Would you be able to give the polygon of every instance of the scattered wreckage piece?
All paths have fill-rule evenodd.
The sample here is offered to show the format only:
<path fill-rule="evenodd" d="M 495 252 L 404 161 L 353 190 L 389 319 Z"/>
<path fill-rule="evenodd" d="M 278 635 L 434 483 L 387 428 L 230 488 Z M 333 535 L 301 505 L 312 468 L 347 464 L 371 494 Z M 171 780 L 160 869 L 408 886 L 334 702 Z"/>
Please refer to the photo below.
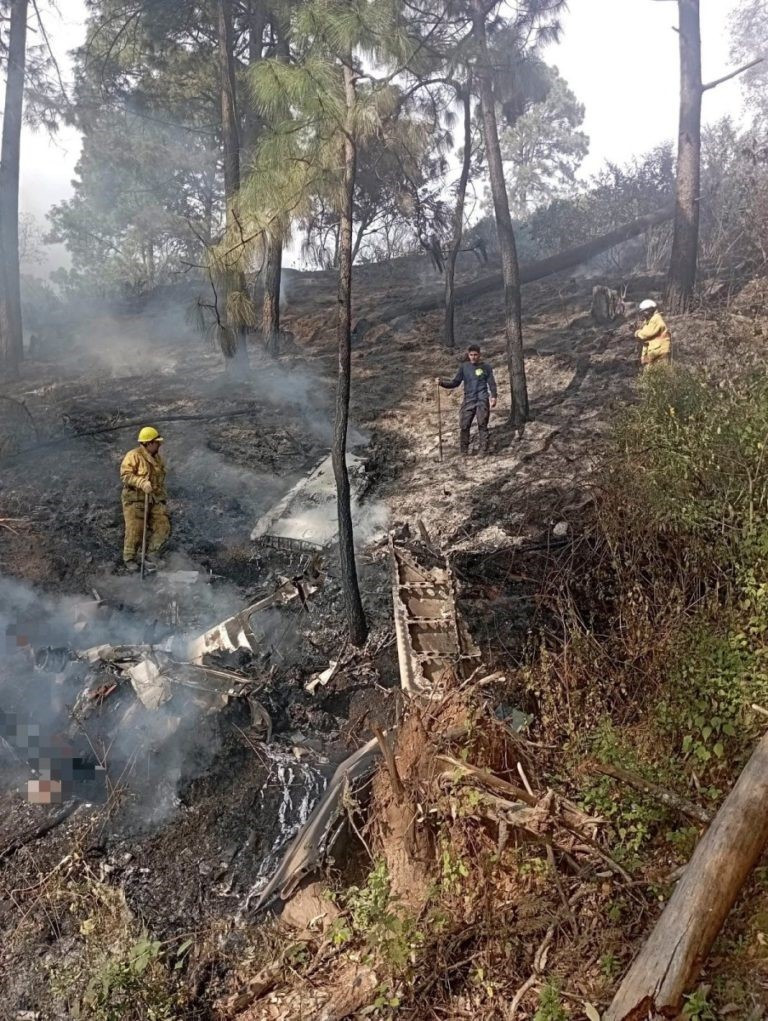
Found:
<path fill-rule="evenodd" d="M 330 453 L 308 475 L 303 478 L 257 522 L 251 533 L 251 540 L 264 545 L 273 546 L 280 543 L 297 544 L 299 549 L 321 549 L 331 544 L 336 537 L 338 530 L 336 507 L 336 489 Z M 350 483 L 353 512 L 367 484 L 364 458 L 347 452 L 347 466 Z"/>
<path fill-rule="evenodd" d="M 309 570 L 301 577 L 284 580 L 273 593 L 261 599 L 189 642 L 184 652 L 184 660 L 194 664 L 200 664 L 206 655 L 218 652 L 233 652 L 243 649 L 256 654 L 259 650 L 259 643 L 251 625 L 251 618 L 258 612 L 284 605 L 296 599 L 306 608 L 308 599 L 321 588 L 324 580 L 316 565 L 311 565 Z"/>
<path fill-rule="evenodd" d="M 269 906 L 276 899 L 286 900 L 291 896 L 305 877 L 320 867 L 338 834 L 338 823 L 343 814 L 347 792 L 371 772 L 380 754 L 378 739 L 374 738 L 340 764 L 334 773 L 322 797 L 311 813 L 305 825 L 294 840 L 272 878 L 260 893 L 252 911 L 258 912 Z M 251 906 L 246 902 L 246 911 Z"/>
<path fill-rule="evenodd" d="M 345 642 L 337 659 L 329 661 L 329 666 L 323 671 L 313 674 L 305 685 L 305 689 L 309 694 L 314 694 L 320 686 L 325 687 L 337 674 L 341 668 L 348 643 Z"/>
<path fill-rule="evenodd" d="M 402 689 L 412 697 L 423 695 L 435 699 L 442 698 L 451 682 L 467 680 L 481 664 L 481 652 L 472 639 L 457 609 L 455 577 L 449 568 L 424 568 L 390 536 L 389 544 L 395 624 Z"/>
<path fill-rule="evenodd" d="M 73 717 L 82 721 L 101 703 L 118 689 L 121 683 L 129 682 L 137 699 L 147 709 L 155 711 L 170 703 L 179 688 L 183 688 L 203 713 L 219 712 L 232 700 L 245 700 L 249 707 L 252 725 L 264 733 L 266 742 L 271 739 L 272 721 L 269 713 L 253 694 L 253 682 L 232 672 L 196 664 L 176 662 L 168 652 L 147 646 L 114 646 L 104 645 L 80 653 L 81 658 L 93 665 L 100 663 L 109 668 L 115 681 L 105 683 L 98 675 L 96 687 L 91 676 L 75 702 L 72 712 Z"/>

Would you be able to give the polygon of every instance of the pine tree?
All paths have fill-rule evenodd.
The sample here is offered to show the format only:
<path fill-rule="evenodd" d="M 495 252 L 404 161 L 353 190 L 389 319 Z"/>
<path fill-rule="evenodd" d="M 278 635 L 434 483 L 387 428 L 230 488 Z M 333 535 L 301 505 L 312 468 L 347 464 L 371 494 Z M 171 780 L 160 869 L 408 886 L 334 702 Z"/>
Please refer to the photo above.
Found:
<path fill-rule="evenodd" d="M 10 10 L 10 28 L 0 164 L 0 338 L 3 375 L 9 379 L 17 379 L 23 356 L 23 343 L 20 280 L 19 245 L 19 178 L 23 97 L 25 73 L 28 0 L 12 0 Z"/>
<path fill-rule="evenodd" d="M 475 73 L 479 88 L 486 156 L 491 186 L 504 283 L 506 348 L 511 390 L 511 419 L 520 434 L 530 414 L 523 351 L 522 298 L 516 242 L 509 204 L 500 144 L 493 62 L 490 55 L 489 28 L 496 29 L 501 23 L 511 39 L 513 51 L 523 52 L 525 48 L 551 37 L 557 31 L 556 14 L 564 5 L 560 0 L 522 0 L 517 4 L 513 18 L 505 23 L 497 16 L 502 4 L 490 4 L 485 0 L 471 0 L 471 20 L 475 52 Z"/>
<path fill-rule="evenodd" d="M 360 646 L 367 638 L 367 625 L 358 584 L 346 456 L 351 380 L 352 255 L 353 205 L 359 145 L 367 138 L 378 134 L 397 108 L 398 91 L 390 81 L 378 82 L 363 71 L 364 55 L 378 68 L 402 58 L 408 45 L 396 0 L 309 0 L 295 8 L 290 31 L 298 56 L 290 63 L 278 60 L 264 61 L 252 74 L 254 92 L 273 131 L 261 143 L 253 172 L 243 192 L 253 222 L 268 232 L 285 217 L 297 218 L 311 213 L 313 201 L 319 196 L 336 209 L 340 224 L 338 304 L 338 369 L 332 454 L 337 493 L 341 574 L 350 640 Z"/>

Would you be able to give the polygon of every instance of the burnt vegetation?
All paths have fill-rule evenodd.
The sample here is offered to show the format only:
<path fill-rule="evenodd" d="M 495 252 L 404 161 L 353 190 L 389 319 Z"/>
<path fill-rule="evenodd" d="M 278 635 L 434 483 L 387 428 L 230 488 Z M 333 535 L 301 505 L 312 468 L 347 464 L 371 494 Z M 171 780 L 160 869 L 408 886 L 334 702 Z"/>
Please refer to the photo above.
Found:
<path fill-rule="evenodd" d="M 550 0 L 204 0 L 86 0 L 77 40 L 49 0 L 0 0 L 0 74 L 4 82 L 0 204 L 0 1015 L 20 1021 L 284 1021 L 343 1018 L 631 1021 L 749 1019 L 768 1017 L 768 736 L 768 383 L 768 178 L 766 14 L 761 0 L 732 0 L 730 62 L 705 81 L 700 0 L 647 5 L 654 26 L 677 14 L 668 56 L 681 75 L 678 140 L 653 137 L 629 162 L 605 161 L 586 174 L 585 107 L 554 65 L 579 5 Z M 82 144 L 71 189 L 48 210 L 44 228 L 25 208 L 24 145 L 66 123 Z M 122 459 L 148 425 L 162 434 L 172 535 L 167 550 L 146 550 L 153 492 L 120 478 Z M 459 457 L 458 391 L 443 387 L 471 341 L 480 378 L 492 366 L 500 392 L 478 392 L 492 418 L 490 436 Z M 641 311 L 653 298 L 672 337 L 672 357 L 639 373 Z M 139 563 L 123 552 L 122 484 L 145 515 Z M 708 92 L 733 88 L 733 117 L 707 120 Z M 614 86 L 645 90 L 642 71 Z"/>

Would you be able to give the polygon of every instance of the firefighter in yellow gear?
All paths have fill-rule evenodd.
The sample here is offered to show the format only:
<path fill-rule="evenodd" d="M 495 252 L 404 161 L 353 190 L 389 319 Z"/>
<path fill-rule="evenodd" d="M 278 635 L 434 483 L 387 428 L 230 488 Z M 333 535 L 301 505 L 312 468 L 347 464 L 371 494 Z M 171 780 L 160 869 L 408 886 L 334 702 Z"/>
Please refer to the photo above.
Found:
<path fill-rule="evenodd" d="M 159 555 L 172 532 L 167 510 L 166 465 L 159 452 L 163 439 L 155 428 L 148 426 L 141 429 L 138 436 L 139 445 L 125 455 L 121 464 L 122 500 L 125 528 L 123 559 L 128 571 L 138 570 L 137 556 L 142 548 L 144 525 L 145 498 L 149 500 L 147 523 L 147 553 L 151 558 Z"/>
<path fill-rule="evenodd" d="M 670 361 L 671 349 L 671 335 L 661 314 L 656 303 L 650 299 L 643 300 L 639 307 L 645 321 L 642 327 L 634 333 L 635 339 L 643 345 L 641 352 L 641 364 L 646 370 L 653 365 L 666 363 Z"/>

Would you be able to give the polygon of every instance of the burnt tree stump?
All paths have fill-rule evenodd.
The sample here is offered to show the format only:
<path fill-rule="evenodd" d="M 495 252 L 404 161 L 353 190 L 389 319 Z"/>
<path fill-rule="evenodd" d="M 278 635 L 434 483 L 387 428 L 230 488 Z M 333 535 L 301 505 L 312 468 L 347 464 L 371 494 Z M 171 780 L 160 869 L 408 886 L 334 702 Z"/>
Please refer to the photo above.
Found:
<path fill-rule="evenodd" d="M 623 301 L 621 296 L 617 291 L 605 286 L 599 285 L 593 287 L 591 311 L 592 318 L 598 323 L 603 324 L 610 323 L 623 313 Z"/>

